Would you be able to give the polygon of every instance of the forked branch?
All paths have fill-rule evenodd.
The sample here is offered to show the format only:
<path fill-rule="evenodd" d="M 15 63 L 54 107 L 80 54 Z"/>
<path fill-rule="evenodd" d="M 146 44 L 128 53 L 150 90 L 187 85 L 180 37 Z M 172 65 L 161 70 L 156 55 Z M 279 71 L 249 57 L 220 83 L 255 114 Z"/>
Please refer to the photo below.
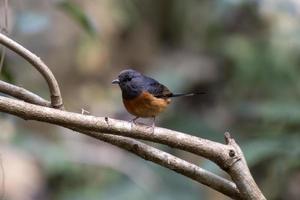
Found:
<path fill-rule="evenodd" d="M 58 83 L 53 74 L 46 64 L 38 57 L 27 49 L 13 40 L 1 33 L 0 34 L 0 43 L 2 44 L 13 51 L 18 54 L 26 60 L 34 67 L 38 70 L 45 79 L 48 85 L 50 92 L 51 103 L 52 107 L 57 108 L 61 108 L 63 107 L 63 103 Z"/>

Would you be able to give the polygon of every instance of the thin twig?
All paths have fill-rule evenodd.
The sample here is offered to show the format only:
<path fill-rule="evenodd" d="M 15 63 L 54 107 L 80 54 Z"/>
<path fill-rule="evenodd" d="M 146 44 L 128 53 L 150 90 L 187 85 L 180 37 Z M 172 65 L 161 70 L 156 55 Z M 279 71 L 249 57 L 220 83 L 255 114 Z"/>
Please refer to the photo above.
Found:
<path fill-rule="evenodd" d="M 51 106 L 51 104 L 50 102 L 45 100 L 39 96 L 21 87 L 16 86 L 6 82 L 0 80 L 0 92 L 22 100 L 26 102 L 38 105 L 49 107 Z"/>
<path fill-rule="evenodd" d="M 3 27 L 1 22 L 0 27 L 1 31 L 0 32 L 4 34 L 8 34 L 8 0 L 4 0 L 3 11 L 3 18 L 2 18 L 3 20 L 4 18 Z M 6 48 L 4 46 L 1 48 L 0 63 L 0 73 L 1 73 L 4 63 L 6 51 Z"/>
<path fill-rule="evenodd" d="M 8 34 L 8 0 L 4 0 L 4 5 L 5 3 L 4 7 L 5 11 L 4 20 L 4 26 Z"/>
<path fill-rule="evenodd" d="M 51 95 L 51 103 L 52 107 L 57 108 L 62 108 L 63 104 L 60 91 L 59 86 L 54 76 L 51 71 L 40 58 L 13 40 L 1 33 L 0 34 L 0 43 L 18 54 L 28 61 L 33 66 L 40 72 L 47 82 Z"/>
<path fill-rule="evenodd" d="M 0 72 L 1 74 L 4 63 L 5 60 L 6 48 L 4 47 L 1 48 L 0 59 Z"/>

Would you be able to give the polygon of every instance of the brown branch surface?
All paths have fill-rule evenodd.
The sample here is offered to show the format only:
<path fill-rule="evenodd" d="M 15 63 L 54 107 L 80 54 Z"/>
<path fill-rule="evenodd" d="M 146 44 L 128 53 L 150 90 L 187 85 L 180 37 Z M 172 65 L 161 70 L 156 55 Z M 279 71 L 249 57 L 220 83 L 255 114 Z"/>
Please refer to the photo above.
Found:
<path fill-rule="evenodd" d="M 63 102 L 62 100 L 60 91 L 59 86 L 54 76 L 51 71 L 48 67 L 41 59 L 31 52 L 13 40 L 1 33 L 0 34 L 0 43 L 15 52 L 21 56 L 25 59 L 40 72 L 47 82 L 51 95 L 51 103 L 52 107 L 57 108 L 62 108 L 63 106 Z"/>

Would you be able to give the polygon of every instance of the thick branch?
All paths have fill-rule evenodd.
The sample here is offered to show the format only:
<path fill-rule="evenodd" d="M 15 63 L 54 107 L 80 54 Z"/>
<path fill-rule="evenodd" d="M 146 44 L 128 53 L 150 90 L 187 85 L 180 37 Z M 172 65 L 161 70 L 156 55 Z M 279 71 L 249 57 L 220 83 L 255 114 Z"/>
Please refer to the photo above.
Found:
<path fill-rule="evenodd" d="M 74 130 L 109 143 L 119 147 L 139 156 L 146 160 L 148 160 L 170 169 L 174 171 L 192 179 L 196 181 L 212 188 L 234 199 L 242 199 L 238 190 L 237 189 L 235 184 L 230 181 L 216 175 L 208 171 L 186 161 L 176 157 L 170 154 L 133 139 L 128 138 L 121 136 L 112 135 L 104 134 L 99 134 L 94 132 L 88 131 L 82 131 L 78 129 L 72 129 Z"/>
<path fill-rule="evenodd" d="M 31 64 L 40 72 L 47 82 L 51 95 L 51 103 L 52 107 L 57 108 L 62 108 L 63 104 L 59 87 L 57 82 L 54 76 L 50 70 L 44 63 L 41 59 L 31 52 L 16 42 L 4 35 L 4 34 L 0 33 L 0 43 L 7 47 L 21 56 L 25 59 Z"/>
<path fill-rule="evenodd" d="M 238 145 L 235 141 L 230 135 L 229 133 L 225 133 L 225 142 L 235 150 L 231 152 L 232 159 L 232 163 L 228 169 L 228 172 L 233 180 L 237 185 L 238 188 L 242 195 L 243 199 L 250 200 L 266 200 L 266 199 L 255 182 L 252 176 L 248 167 L 243 153 Z"/>
<path fill-rule="evenodd" d="M 51 106 L 51 103 L 45 100 L 39 96 L 21 87 L 16 86 L 6 82 L 0 80 L 0 92 L 22 100 L 26 102 L 38 105 L 49 107 Z"/>
<path fill-rule="evenodd" d="M 72 127 L 84 130 L 100 132 L 99 134 L 104 133 L 129 137 L 133 138 L 146 140 L 163 144 L 176 148 L 191 152 L 211 160 L 224 169 L 227 169 L 226 161 L 230 159 L 229 153 L 232 149 L 230 146 L 211 141 L 171 130 L 157 127 L 155 128 L 154 132 L 147 126 L 133 126 L 127 121 L 116 120 L 105 117 L 97 117 L 88 115 L 84 115 L 40 106 L 18 101 L 4 97 L 0 97 L 0 111 L 6 112 L 29 120 L 34 120 L 46 122 L 67 127 Z"/>

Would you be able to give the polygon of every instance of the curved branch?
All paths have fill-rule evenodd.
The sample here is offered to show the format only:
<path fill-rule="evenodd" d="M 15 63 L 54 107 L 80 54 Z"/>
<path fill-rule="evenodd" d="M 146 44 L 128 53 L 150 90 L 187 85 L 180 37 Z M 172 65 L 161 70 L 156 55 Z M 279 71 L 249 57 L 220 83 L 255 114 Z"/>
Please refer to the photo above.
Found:
<path fill-rule="evenodd" d="M 31 52 L 19 44 L 8 37 L 1 33 L 0 34 L 0 43 L 18 54 L 28 61 L 31 64 L 39 71 L 46 80 L 51 94 L 51 103 L 52 107 L 57 108 L 62 108 L 63 106 L 63 102 L 61 96 L 60 90 L 57 82 L 54 76 L 50 70 L 41 59 Z"/>
<path fill-rule="evenodd" d="M 186 161 L 170 154 L 133 139 L 121 136 L 112 135 L 104 134 L 95 134 L 94 132 L 71 128 L 73 130 L 83 133 L 92 137 L 96 138 L 114 145 L 126 150 L 146 160 L 148 160 L 181 174 L 218 191 L 234 199 L 242 199 L 240 194 L 235 184 L 228 180 L 214 174 L 208 171 Z"/>
<path fill-rule="evenodd" d="M 124 136 L 137 139 L 142 139 L 167 145 L 171 147 L 181 149 L 201 156 L 211 160 L 217 164 L 222 168 L 226 170 L 228 168 L 227 161 L 231 159 L 228 152 L 232 151 L 232 147 L 219 143 L 171 130 L 157 127 L 155 128 L 154 132 L 147 126 L 140 125 L 136 126 L 132 126 L 130 122 L 118 120 L 105 117 L 97 117 L 89 115 L 84 115 L 40 106 L 34 105 L 0 96 L 0 111 L 6 112 L 29 120 L 34 120 L 46 122 L 67 127 L 71 127 L 78 128 L 82 130 L 95 131 L 95 134 L 99 134 L 106 133 L 116 135 Z"/>
<path fill-rule="evenodd" d="M 6 82 L 0 80 L 0 92 L 22 100 L 26 102 L 38 105 L 49 107 L 51 106 L 51 104 L 50 102 L 45 100 L 39 96 L 21 87 L 16 86 Z"/>

